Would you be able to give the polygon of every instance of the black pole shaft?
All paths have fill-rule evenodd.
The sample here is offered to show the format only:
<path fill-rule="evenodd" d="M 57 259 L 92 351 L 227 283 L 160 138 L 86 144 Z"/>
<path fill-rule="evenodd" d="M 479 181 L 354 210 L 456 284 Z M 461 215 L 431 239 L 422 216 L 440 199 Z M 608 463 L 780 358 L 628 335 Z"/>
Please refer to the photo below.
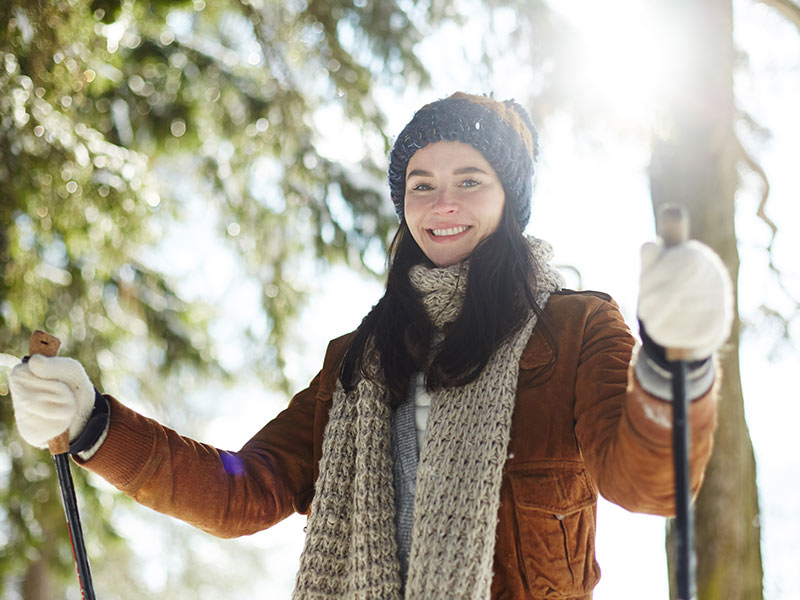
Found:
<path fill-rule="evenodd" d="M 679 600 L 692 600 L 695 596 L 694 565 L 694 528 L 690 486 L 689 456 L 690 442 L 689 438 L 688 403 L 686 392 L 687 365 L 684 360 L 672 362 L 673 424 L 673 438 L 677 541 L 676 545 L 677 561 L 677 586 Z"/>
<path fill-rule="evenodd" d="M 96 600 L 93 584 L 78 511 L 74 486 L 71 473 L 68 454 L 54 454 L 53 458 L 56 466 L 56 470 L 70 536 L 74 558 L 83 600 Z"/>

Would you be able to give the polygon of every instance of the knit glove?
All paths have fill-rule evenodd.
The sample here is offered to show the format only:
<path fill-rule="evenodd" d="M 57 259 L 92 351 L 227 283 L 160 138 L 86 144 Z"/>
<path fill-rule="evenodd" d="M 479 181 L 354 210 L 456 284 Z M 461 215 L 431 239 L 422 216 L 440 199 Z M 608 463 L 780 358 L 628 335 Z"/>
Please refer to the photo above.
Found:
<path fill-rule="evenodd" d="M 696 241 L 689 241 L 666 249 L 661 243 L 645 243 L 641 250 L 641 270 L 638 315 L 647 333 L 653 341 L 663 347 L 684 349 L 688 351 L 688 360 L 701 360 L 707 358 L 720 348 L 729 335 L 733 318 L 733 301 L 732 286 L 728 272 L 718 255 L 706 245 Z"/>
<path fill-rule="evenodd" d="M 36 354 L 31 356 L 27 362 L 16 365 L 9 375 L 9 384 L 17 427 L 24 440 L 35 447 L 46 448 L 49 441 L 69 429 L 69 441 L 74 440 L 83 430 L 93 410 L 95 399 L 95 391 L 81 364 L 74 359 L 63 357 L 47 357 Z"/>

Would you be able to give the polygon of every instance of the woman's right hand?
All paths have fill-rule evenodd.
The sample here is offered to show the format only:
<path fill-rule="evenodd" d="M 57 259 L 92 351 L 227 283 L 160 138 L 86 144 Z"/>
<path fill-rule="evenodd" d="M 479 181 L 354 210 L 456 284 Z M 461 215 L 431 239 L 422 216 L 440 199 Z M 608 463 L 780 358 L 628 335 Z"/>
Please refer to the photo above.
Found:
<path fill-rule="evenodd" d="M 95 391 L 82 365 L 74 359 L 63 357 L 48 357 L 34 353 L 27 362 L 18 364 L 12 369 L 8 381 L 18 430 L 25 441 L 36 447 L 45 448 L 50 440 L 68 430 L 70 440 L 74 440 L 84 428 L 94 407 Z"/>

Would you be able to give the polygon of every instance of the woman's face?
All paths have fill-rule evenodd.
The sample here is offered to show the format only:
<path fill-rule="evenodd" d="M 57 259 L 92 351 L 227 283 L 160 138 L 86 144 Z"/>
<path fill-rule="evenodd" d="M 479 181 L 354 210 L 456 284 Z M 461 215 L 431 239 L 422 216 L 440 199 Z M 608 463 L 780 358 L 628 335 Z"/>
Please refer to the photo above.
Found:
<path fill-rule="evenodd" d="M 500 222 L 505 201 L 505 194 L 497 173 L 480 152 L 470 145 L 460 142 L 434 142 L 417 151 L 411 158 L 407 166 L 404 211 L 406 222 L 414 239 L 427 257 L 438 267 L 450 266 L 466 259 L 480 242 L 496 230 Z"/>

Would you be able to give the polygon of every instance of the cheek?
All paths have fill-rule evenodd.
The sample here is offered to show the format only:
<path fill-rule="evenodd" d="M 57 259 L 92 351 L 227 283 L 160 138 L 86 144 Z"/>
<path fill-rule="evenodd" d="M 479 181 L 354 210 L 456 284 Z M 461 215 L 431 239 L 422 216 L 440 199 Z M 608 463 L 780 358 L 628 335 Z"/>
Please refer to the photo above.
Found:
<path fill-rule="evenodd" d="M 419 225 L 421 217 L 421 213 L 417 204 L 417 203 L 405 201 L 404 204 L 404 218 L 407 226 L 412 237 L 416 242 L 419 245 L 421 241 L 419 238 L 420 234 L 418 225 Z"/>
<path fill-rule="evenodd" d="M 497 230 L 502 220 L 502 206 L 501 209 L 496 212 L 495 216 L 493 230 L 493 232 Z"/>
<path fill-rule="evenodd" d="M 404 202 L 404 217 L 410 229 L 413 230 L 414 226 L 418 224 L 421 218 L 421 214 L 420 203 L 408 198 Z"/>
<path fill-rule="evenodd" d="M 496 231 L 499 226 L 502 219 L 503 212 L 505 201 L 504 197 L 500 198 L 501 199 L 493 198 L 489 199 L 485 205 L 484 219 L 490 229 L 489 233 Z"/>

